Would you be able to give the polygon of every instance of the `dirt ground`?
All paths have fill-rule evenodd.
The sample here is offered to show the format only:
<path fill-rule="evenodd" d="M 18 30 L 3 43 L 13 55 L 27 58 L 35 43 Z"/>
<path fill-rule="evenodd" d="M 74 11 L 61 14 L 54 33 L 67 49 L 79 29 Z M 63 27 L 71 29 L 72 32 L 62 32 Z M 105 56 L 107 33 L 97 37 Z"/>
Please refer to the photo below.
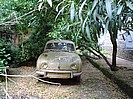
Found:
<path fill-rule="evenodd" d="M 8 80 L 8 93 L 11 99 L 130 99 L 127 95 L 120 90 L 117 85 L 114 84 L 111 80 L 107 78 L 97 69 L 93 66 L 86 60 L 83 61 L 82 70 L 82 74 L 80 83 L 77 82 L 71 79 L 64 80 L 60 79 L 44 79 L 44 80 L 56 83 L 60 83 L 60 85 L 49 84 L 42 82 L 37 82 L 39 81 L 33 78 L 13 78 L 9 77 Z M 10 74 L 15 75 L 28 75 L 30 74 L 35 75 L 35 66 L 30 66 L 26 65 L 18 68 L 11 68 L 9 72 Z M 3 91 L 5 86 L 5 82 L 1 83 L 0 84 L 0 89 L 1 87 L 0 94 L 0 99 L 4 99 L 3 98 L 5 95 Z"/>

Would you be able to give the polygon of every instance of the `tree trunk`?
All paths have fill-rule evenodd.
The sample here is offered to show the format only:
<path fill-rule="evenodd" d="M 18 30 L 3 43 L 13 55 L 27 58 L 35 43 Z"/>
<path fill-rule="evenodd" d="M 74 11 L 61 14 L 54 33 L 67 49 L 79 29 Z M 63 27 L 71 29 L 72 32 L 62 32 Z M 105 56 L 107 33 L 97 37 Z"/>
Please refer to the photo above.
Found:
<path fill-rule="evenodd" d="M 111 44 L 113 44 L 113 48 L 112 57 L 112 61 L 111 70 L 113 71 L 117 70 L 116 65 L 116 61 L 117 49 L 117 44 L 116 40 Z"/>
<path fill-rule="evenodd" d="M 117 37 L 116 36 L 117 32 L 112 33 L 109 29 L 109 32 L 111 40 L 113 46 L 112 57 L 112 65 L 110 67 L 112 71 L 115 71 L 119 69 L 116 67 L 116 62 L 117 48 L 117 44 L 116 39 Z"/>

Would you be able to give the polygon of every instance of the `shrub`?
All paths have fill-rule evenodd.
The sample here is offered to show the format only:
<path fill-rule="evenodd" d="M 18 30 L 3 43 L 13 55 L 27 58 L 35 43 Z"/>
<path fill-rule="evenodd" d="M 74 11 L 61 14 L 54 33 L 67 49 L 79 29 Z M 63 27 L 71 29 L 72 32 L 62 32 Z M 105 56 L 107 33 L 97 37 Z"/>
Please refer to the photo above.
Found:
<path fill-rule="evenodd" d="M 5 66 L 9 65 L 9 64 L 11 60 L 11 44 L 8 42 L 1 40 L 0 41 L 0 66 Z"/>
<path fill-rule="evenodd" d="M 11 60 L 11 53 L 10 55 L 11 49 L 11 44 L 8 42 L 1 40 L 0 41 L 0 73 L 4 73 L 6 68 L 6 66 L 8 66 Z M 0 81 L 4 80 L 3 79 L 3 77 L 0 77 L 1 78 Z"/>

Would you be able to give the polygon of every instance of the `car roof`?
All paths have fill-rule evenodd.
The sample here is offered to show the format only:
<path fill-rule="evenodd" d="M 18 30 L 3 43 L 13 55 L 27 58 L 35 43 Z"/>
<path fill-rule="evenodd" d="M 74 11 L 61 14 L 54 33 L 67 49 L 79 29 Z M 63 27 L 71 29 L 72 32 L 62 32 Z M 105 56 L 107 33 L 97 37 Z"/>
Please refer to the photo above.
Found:
<path fill-rule="evenodd" d="M 59 42 L 72 43 L 74 44 L 75 43 L 69 40 L 51 40 L 46 43 L 48 43 Z"/>

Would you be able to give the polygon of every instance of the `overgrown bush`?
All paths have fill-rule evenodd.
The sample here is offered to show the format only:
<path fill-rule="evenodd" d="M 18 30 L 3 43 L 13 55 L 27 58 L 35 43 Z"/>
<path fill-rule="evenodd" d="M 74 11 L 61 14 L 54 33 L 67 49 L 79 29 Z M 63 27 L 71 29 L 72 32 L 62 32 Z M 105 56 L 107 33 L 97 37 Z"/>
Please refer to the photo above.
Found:
<path fill-rule="evenodd" d="M 11 49 L 11 44 L 8 42 L 1 40 L 0 41 L 0 73 L 4 73 L 6 68 L 5 68 L 7 65 L 8 67 L 11 61 L 11 53 L 10 55 Z M 0 80 L 1 80 L 1 79 L 0 78 Z"/>
<path fill-rule="evenodd" d="M 30 60 L 34 60 L 33 61 L 37 59 L 38 57 L 43 51 L 45 44 L 49 38 L 47 37 L 45 32 L 39 32 L 37 33 L 32 33 L 30 37 L 21 44 L 18 45 L 18 47 L 12 49 L 12 55 L 11 53 L 12 58 L 13 66 L 12 64 L 13 68 L 15 65 L 15 67 L 19 65 L 19 64 Z"/>
<path fill-rule="evenodd" d="M 9 65 L 11 58 L 11 43 L 1 40 L 0 41 L 0 66 L 5 66 Z"/>
<path fill-rule="evenodd" d="M 40 32 L 36 33 L 32 33 L 31 37 L 26 41 L 23 43 L 22 54 L 23 52 L 23 57 L 24 57 L 28 59 L 32 59 L 31 58 L 37 59 L 39 55 L 43 52 L 44 47 L 46 43 L 49 39 L 46 34 L 46 32 Z"/>

